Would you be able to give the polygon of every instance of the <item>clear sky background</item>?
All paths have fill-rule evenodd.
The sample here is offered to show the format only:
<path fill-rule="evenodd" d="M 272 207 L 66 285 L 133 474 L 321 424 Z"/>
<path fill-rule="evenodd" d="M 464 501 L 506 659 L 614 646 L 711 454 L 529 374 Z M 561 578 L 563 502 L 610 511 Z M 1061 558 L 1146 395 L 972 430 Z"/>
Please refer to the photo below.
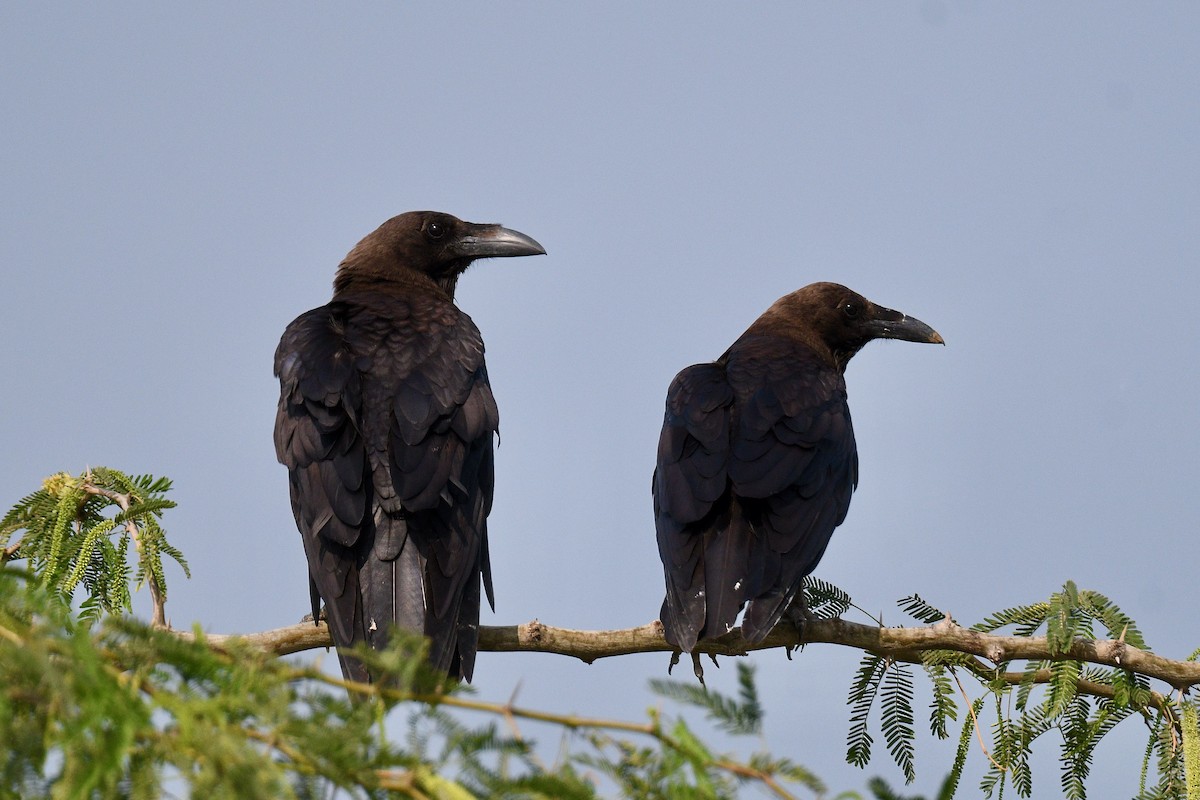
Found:
<path fill-rule="evenodd" d="M 278 388 L 271 361 L 281 330 L 299 313 L 328 301 L 334 267 L 356 241 L 396 212 L 427 208 L 516 228 L 540 240 L 549 256 L 479 263 L 461 280 L 458 301 L 482 329 L 503 427 L 491 528 L 498 625 L 532 620 L 578 628 L 624 628 L 654 619 L 663 595 L 648 491 L 666 387 L 679 368 L 717 357 L 776 297 L 816 280 L 833 280 L 930 323 L 945 336 L 946 348 L 877 342 L 856 357 L 847 374 L 861 461 L 861 486 L 817 573 L 899 625 L 895 600 L 915 591 L 969 623 L 995 609 L 1046 598 L 1068 579 L 1106 593 L 1137 619 L 1156 651 L 1182 659 L 1200 643 L 1196 613 L 1200 373 L 1200 6 L 1192 3 L 923 3 L 765 5 L 605 3 L 407 4 L 17 4 L 0 5 L 0 300 L 0 374 L 4 375 L 0 501 L 7 507 L 51 472 L 97 464 L 173 477 L 180 506 L 164 520 L 196 577 L 171 573 L 170 619 L 224 633 L 293 624 L 308 610 L 306 567 L 271 438 Z M 820 773 L 833 789 L 858 788 L 874 773 L 902 783 L 881 742 L 866 774 L 843 764 L 848 688 L 860 653 L 815 645 L 789 662 L 779 650 L 754 655 L 768 712 L 764 743 Z M 475 674 L 480 696 L 562 711 L 638 719 L 652 702 L 646 680 L 665 674 L 666 655 L 631 656 L 587 666 L 558 656 L 482 653 Z M 1097 798 L 1135 794 L 1145 730 L 1132 720 L 1098 755 L 1091 786 Z M 931 791 L 951 762 L 950 748 L 918 738 L 916 790 Z M 1039 797 L 1058 793 L 1054 746 L 1033 773 Z M 713 686 L 732 691 L 734 670 L 710 671 Z"/>

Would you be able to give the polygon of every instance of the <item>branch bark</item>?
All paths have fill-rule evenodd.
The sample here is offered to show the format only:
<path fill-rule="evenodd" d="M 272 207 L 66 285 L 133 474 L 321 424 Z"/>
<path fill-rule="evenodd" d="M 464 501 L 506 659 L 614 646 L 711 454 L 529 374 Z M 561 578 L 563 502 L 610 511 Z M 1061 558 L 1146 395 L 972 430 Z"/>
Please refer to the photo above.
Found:
<path fill-rule="evenodd" d="M 1045 637 L 1016 637 L 979 633 L 946 621 L 923 627 L 881 627 L 835 619 L 807 621 L 802 634 L 789 625 L 781 624 L 762 641 L 750 645 L 740 636 L 740 629 L 698 646 L 698 653 L 729 656 L 744 655 L 749 651 L 821 643 L 850 647 L 908 663 L 921 663 L 921 653 L 943 649 L 972 655 L 997 665 L 1012 660 L 1073 660 L 1122 669 L 1162 681 L 1179 690 L 1200 684 L 1200 663 L 1168 659 L 1117 640 L 1075 640 L 1065 653 L 1052 652 Z M 674 652 L 665 640 L 658 620 L 638 627 L 616 630 L 589 631 L 552 627 L 535 620 L 521 625 L 480 627 L 479 650 L 489 652 L 543 652 L 575 657 L 589 664 L 601 658 L 648 652 Z M 332 645 L 326 624 L 305 623 L 246 635 L 205 634 L 205 641 L 218 648 L 235 637 L 279 656 Z M 192 638 L 192 633 L 179 632 L 181 636 Z"/>

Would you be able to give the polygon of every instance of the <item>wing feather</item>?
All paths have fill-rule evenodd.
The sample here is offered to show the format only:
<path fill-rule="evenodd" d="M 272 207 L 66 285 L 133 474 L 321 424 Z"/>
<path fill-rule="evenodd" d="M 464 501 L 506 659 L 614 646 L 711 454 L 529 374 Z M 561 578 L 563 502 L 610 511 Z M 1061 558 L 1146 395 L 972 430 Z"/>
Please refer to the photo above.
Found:
<path fill-rule="evenodd" d="M 720 516 L 720 503 L 726 494 L 730 415 L 734 396 L 720 364 L 690 366 L 677 375 L 669 388 L 653 486 L 658 544 L 668 590 L 660 616 L 668 642 L 688 651 L 704 633 L 710 600 L 706 590 L 706 563 L 720 561 L 720 553 L 730 551 L 712 530 L 719 527 L 711 517 Z M 727 604 L 734 601 L 722 593 L 717 602 Z M 713 551 L 711 559 L 705 556 L 710 547 Z"/>

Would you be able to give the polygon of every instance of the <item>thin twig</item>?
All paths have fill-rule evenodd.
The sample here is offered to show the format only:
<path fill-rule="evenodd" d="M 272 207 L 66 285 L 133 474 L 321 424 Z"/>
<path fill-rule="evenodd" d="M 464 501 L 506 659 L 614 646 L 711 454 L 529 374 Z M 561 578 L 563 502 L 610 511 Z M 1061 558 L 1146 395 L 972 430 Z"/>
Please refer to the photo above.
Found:
<path fill-rule="evenodd" d="M 637 723 L 620 720 L 584 717 L 547 712 L 514 706 L 511 702 L 502 704 L 470 699 L 453 695 L 412 693 L 383 686 L 342 679 L 317 671 L 303 670 L 304 676 L 332 686 L 339 686 L 354 694 L 365 696 L 379 696 L 398 701 L 414 701 L 436 706 L 441 705 L 493 714 L 504 717 L 516 717 L 554 724 L 566 729 L 588 729 L 618 731 L 649 736 L 673 751 L 684 751 L 683 746 L 669 734 L 665 733 L 657 722 Z M 790 800 L 795 796 L 786 791 L 771 774 L 742 763 L 726 759 L 714 759 L 712 766 L 735 775 L 760 781 L 779 797 Z"/>
<path fill-rule="evenodd" d="M 169 627 L 165 615 L 165 595 L 153 570 L 147 569 L 146 574 L 152 605 L 151 625 L 156 628 L 165 629 Z M 122 510 L 127 512 L 131 505 L 130 495 L 97 486 L 90 480 L 90 473 L 80 487 L 89 494 L 105 497 L 116 503 Z M 143 553 L 143 544 L 140 530 L 132 519 L 127 519 L 124 524 L 126 529 L 133 541 L 140 557 Z"/>
<path fill-rule="evenodd" d="M 973 704 L 965 690 L 955 671 L 951 668 L 950 672 L 953 676 L 966 706 L 968 712 L 971 716 L 977 740 L 983 753 L 992 764 L 1002 772 L 1007 771 L 1007 768 L 999 764 L 991 755 L 984 741 L 978 718 L 974 710 Z"/>
<path fill-rule="evenodd" d="M 297 772 L 309 775 L 322 775 L 322 770 L 314 760 L 282 739 L 275 731 L 267 733 L 247 725 L 238 725 L 235 729 L 249 739 L 258 742 L 287 758 Z M 381 769 L 374 771 L 381 789 L 402 792 L 418 800 L 430 799 L 417 789 L 413 774 L 409 771 Z M 121 669 L 111 664 L 105 664 L 104 668 L 120 685 L 133 688 L 153 698 L 159 694 L 159 689 L 143 675 Z M 310 671 L 304 669 L 303 674 L 309 675 Z M 311 672 L 319 674 L 319 670 L 313 669 Z"/>
<path fill-rule="evenodd" d="M 6 627 L 0 625 L 0 638 L 6 639 L 18 647 L 25 647 L 25 640 L 20 635 Z"/>
<path fill-rule="evenodd" d="M 379 788 L 394 792 L 401 792 L 415 800 L 429 800 L 428 796 L 416 789 L 414 778 L 411 772 L 398 770 L 381 770 L 376 773 L 379 780 Z"/>
<path fill-rule="evenodd" d="M 503 715 L 506 723 L 515 741 L 525 744 L 525 739 L 516 718 L 512 713 L 512 709 L 515 705 L 517 697 L 520 691 L 522 685 L 519 680 L 511 694 L 507 704 L 505 705 Z M 531 749 L 529 753 L 530 758 L 537 766 L 545 771 L 549 771 L 546 766 L 538 756 L 536 752 Z"/>
<path fill-rule="evenodd" d="M 786 790 L 771 774 L 740 763 L 717 759 L 713 764 L 733 774 L 757 780 L 773 791 L 777 796 L 786 800 L 794 800 L 795 796 Z"/>

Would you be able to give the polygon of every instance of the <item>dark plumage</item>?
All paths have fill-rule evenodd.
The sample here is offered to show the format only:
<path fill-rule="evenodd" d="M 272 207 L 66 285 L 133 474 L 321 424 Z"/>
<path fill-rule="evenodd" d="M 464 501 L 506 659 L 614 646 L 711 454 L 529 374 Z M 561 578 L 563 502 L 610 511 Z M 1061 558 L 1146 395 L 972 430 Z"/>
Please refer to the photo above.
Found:
<path fill-rule="evenodd" d="M 874 304 L 843 286 L 818 282 L 785 296 L 772 305 L 716 362 L 688 367 L 677 375 L 669 388 L 653 483 L 658 546 L 666 577 L 666 597 L 660 614 L 668 642 L 684 651 L 730 630 L 744 606 L 742 634 L 750 642 L 760 641 L 775 626 L 823 555 L 834 529 L 844 520 L 857 479 L 857 457 L 843 374 L 850 358 L 872 338 L 892 338 L 943 344 L 941 336 L 923 322 Z"/>
<path fill-rule="evenodd" d="M 385 644 L 392 624 L 429 636 L 431 663 L 452 677 L 471 680 L 477 644 L 481 579 L 490 604 L 494 606 L 486 528 L 493 493 L 493 440 L 499 422 L 485 367 L 483 342 L 474 322 L 453 303 L 457 278 L 477 258 L 541 254 L 546 251 L 532 238 L 496 225 L 471 224 L 438 212 L 410 212 L 390 219 L 356 245 L 337 269 L 332 302 L 299 316 L 285 330 L 275 356 L 275 373 L 282 384 L 274 435 L 277 457 L 288 468 L 292 507 L 307 555 L 314 619 L 323 600 L 334 643 L 341 648 L 364 641 L 376 649 Z M 344 675 L 357 681 L 371 679 L 360 662 L 340 654 Z"/>

